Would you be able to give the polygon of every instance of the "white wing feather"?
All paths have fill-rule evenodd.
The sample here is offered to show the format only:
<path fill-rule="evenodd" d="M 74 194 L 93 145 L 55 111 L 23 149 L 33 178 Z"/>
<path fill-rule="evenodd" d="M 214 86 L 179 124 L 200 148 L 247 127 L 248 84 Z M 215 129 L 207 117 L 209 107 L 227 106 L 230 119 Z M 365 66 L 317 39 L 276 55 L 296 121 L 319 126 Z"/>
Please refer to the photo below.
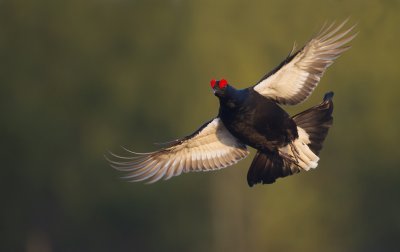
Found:
<path fill-rule="evenodd" d="M 258 84 L 254 86 L 254 90 L 262 95 L 273 99 L 282 104 L 291 105 L 297 104 L 305 100 L 313 91 L 318 84 L 325 71 L 333 62 L 337 58 L 345 51 L 351 47 L 345 45 L 353 39 L 357 34 L 348 35 L 354 27 L 354 26 L 344 31 L 341 31 L 347 20 L 336 27 L 333 24 L 326 28 L 323 27 L 319 33 L 312 39 L 300 50 L 294 54 L 292 54 L 275 70 L 271 73 L 267 74 Z"/>
<path fill-rule="evenodd" d="M 197 131 L 191 135 L 175 142 L 170 147 L 164 148 L 158 151 L 147 153 L 137 153 L 128 151 L 136 156 L 128 157 L 124 157 L 111 154 L 118 160 L 109 160 L 111 166 L 118 170 L 129 173 L 124 177 L 132 181 L 146 181 L 150 183 L 156 182 L 162 178 L 166 180 L 179 175 L 183 172 L 218 170 L 234 164 L 246 157 L 249 153 L 245 145 L 233 136 L 230 133 L 218 117 L 207 123 Z"/>

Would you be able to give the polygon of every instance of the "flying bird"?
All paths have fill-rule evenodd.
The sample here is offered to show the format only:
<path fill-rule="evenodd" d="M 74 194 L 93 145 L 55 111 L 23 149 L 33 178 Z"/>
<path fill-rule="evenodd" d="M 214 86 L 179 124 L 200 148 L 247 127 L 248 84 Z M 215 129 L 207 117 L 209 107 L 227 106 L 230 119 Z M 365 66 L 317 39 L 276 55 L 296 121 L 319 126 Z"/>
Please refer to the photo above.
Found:
<path fill-rule="evenodd" d="M 336 26 L 332 24 L 324 27 L 303 47 L 296 52 L 294 47 L 290 54 L 274 69 L 265 75 L 253 86 L 243 89 L 236 89 L 224 79 L 218 80 L 211 80 L 210 84 L 214 94 L 219 100 L 219 113 L 216 117 L 207 122 L 191 135 L 171 142 L 165 147 L 157 151 L 145 153 L 139 153 L 128 150 L 130 156 L 119 156 L 111 153 L 112 158 L 107 158 L 111 166 L 127 174 L 123 177 L 133 181 L 144 181 L 148 183 L 152 183 L 162 179 L 166 180 L 184 173 L 196 171 L 213 171 L 233 165 L 249 155 L 247 145 L 258 150 L 248 170 L 247 181 L 250 187 L 258 183 L 269 184 L 274 183 L 277 178 L 282 178 L 303 171 L 308 171 L 317 168 L 322 145 L 333 122 L 332 114 L 333 110 L 333 92 L 326 93 L 321 103 L 294 116 L 290 116 L 280 105 L 295 105 L 301 103 L 309 97 L 318 84 L 326 69 L 344 52 L 350 48 L 348 44 L 357 34 L 351 32 L 354 26 L 348 29 L 344 29 L 346 21 Z"/>

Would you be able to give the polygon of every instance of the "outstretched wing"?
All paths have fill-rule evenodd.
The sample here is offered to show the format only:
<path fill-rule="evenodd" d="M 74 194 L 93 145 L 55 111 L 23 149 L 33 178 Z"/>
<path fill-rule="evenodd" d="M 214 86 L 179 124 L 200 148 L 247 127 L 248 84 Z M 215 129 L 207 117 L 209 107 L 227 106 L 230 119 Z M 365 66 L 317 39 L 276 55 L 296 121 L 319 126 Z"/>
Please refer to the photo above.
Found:
<path fill-rule="evenodd" d="M 247 156 L 249 152 L 244 144 L 230 134 L 219 118 L 215 118 L 205 124 L 194 133 L 182 139 L 174 141 L 170 146 L 154 152 L 146 153 L 140 153 L 130 152 L 135 155 L 131 157 L 123 157 L 112 154 L 117 160 L 111 160 L 107 158 L 113 168 L 129 173 L 124 178 L 134 181 L 146 181 L 150 183 L 156 182 L 162 178 L 166 180 L 179 175 L 183 172 L 217 170 L 234 164 Z"/>
<path fill-rule="evenodd" d="M 280 104 L 293 105 L 297 104 L 305 100 L 313 91 L 318 84 L 325 71 L 333 62 L 337 58 L 345 51 L 351 47 L 346 45 L 358 34 L 349 34 L 354 27 L 341 31 L 347 20 L 336 27 L 332 23 L 328 28 L 323 27 L 319 33 L 312 39 L 300 50 L 293 54 L 292 53 L 274 70 L 266 75 L 253 87 L 255 91 L 262 95 L 275 100 Z"/>

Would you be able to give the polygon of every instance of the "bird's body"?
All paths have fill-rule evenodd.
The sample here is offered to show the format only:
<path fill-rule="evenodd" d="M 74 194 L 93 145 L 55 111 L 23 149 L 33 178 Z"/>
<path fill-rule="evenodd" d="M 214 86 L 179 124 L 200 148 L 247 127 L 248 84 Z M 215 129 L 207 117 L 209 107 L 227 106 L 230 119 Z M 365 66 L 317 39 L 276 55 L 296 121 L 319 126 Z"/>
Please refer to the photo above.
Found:
<path fill-rule="evenodd" d="M 312 93 L 326 69 L 338 56 L 349 48 L 346 44 L 354 38 L 356 34 L 348 35 L 352 28 L 340 32 L 345 22 L 336 27 L 332 25 L 323 29 L 301 49 L 295 53 L 291 52 L 287 58 L 273 70 L 265 75 L 256 85 L 240 90 L 236 89 L 223 79 L 219 81 L 211 80 L 211 86 L 220 103 L 218 116 L 206 123 L 191 135 L 174 141 L 168 146 L 158 151 L 146 153 L 137 153 L 130 151 L 134 156 L 128 157 L 123 157 L 112 154 L 118 160 L 109 160 L 112 166 L 117 169 L 129 173 L 124 177 L 134 181 L 145 181 L 152 183 L 162 179 L 166 180 L 174 176 L 193 171 L 207 171 L 220 169 L 235 164 L 249 154 L 246 145 L 255 148 L 257 152 L 249 169 L 247 177 L 248 184 L 252 186 L 258 183 L 273 183 L 278 178 L 286 176 L 316 168 L 319 160 L 318 156 L 333 120 L 332 118 L 333 104 L 332 100 L 333 92 L 327 93 L 320 104 L 291 117 L 280 105 L 295 105 L 305 100 Z"/>
<path fill-rule="evenodd" d="M 234 97 L 239 97 L 239 99 L 230 97 L 226 99 L 220 99 L 220 108 L 218 116 L 224 124 L 231 134 L 247 145 L 264 152 L 273 151 L 277 151 L 277 148 L 287 145 L 291 141 L 297 138 L 297 129 L 295 124 L 287 112 L 273 101 L 267 98 L 262 96 L 250 88 L 240 90 L 236 90 L 231 86 L 228 94 Z"/>

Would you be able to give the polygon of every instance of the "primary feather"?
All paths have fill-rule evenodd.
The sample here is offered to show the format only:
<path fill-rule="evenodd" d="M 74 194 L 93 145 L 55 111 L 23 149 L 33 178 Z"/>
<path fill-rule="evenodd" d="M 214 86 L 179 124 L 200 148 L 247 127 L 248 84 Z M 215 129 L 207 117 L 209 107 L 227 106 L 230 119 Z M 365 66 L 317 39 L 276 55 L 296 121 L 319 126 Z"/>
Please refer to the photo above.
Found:
<path fill-rule="evenodd" d="M 146 181 L 150 183 L 156 182 L 162 178 L 166 180 L 174 176 L 179 176 L 182 172 L 218 170 L 234 164 L 246 157 L 249 153 L 245 145 L 238 141 L 225 127 L 219 118 L 215 118 L 205 124 L 198 130 L 189 136 L 177 141 L 170 146 L 154 152 L 146 153 L 138 153 L 132 152 L 135 156 L 128 157 L 124 157 L 113 155 L 117 160 L 108 160 L 114 168 L 128 173 L 124 178 L 134 181 Z"/>
<path fill-rule="evenodd" d="M 358 34 L 353 34 L 349 35 L 354 26 L 341 32 L 341 30 L 347 21 L 345 21 L 335 28 L 333 24 L 323 29 L 301 49 L 295 53 L 290 55 L 286 60 L 281 63 L 280 67 L 264 77 L 259 82 L 253 89 L 262 95 L 275 100 L 280 104 L 293 105 L 300 103 L 308 98 L 318 84 L 325 71 L 342 53 L 350 48 L 346 44 L 354 38 Z"/>

